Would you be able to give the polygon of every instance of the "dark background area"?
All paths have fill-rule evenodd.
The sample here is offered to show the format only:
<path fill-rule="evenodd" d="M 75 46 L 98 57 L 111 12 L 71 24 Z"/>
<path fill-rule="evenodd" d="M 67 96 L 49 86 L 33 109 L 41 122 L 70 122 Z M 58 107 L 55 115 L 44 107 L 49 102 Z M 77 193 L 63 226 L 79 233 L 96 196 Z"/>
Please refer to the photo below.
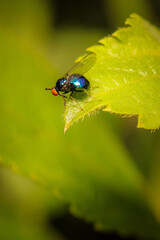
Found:
<path fill-rule="evenodd" d="M 110 15 L 116 14 L 117 8 L 116 3 L 121 1 L 113 1 L 113 6 L 115 2 L 115 10 L 112 6 L 112 1 L 105 1 L 101 0 L 101 1 L 96 0 L 94 1 L 90 0 L 84 1 L 86 0 L 77 1 L 71 0 L 67 1 L 63 0 L 48 0 L 51 7 L 55 13 L 54 18 L 54 23 L 55 27 L 60 28 L 58 27 L 79 26 L 85 28 L 92 28 L 111 29 L 119 27 L 119 25 L 115 26 L 115 22 L 111 19 Z M 160 22 L 160 0 L 147 0 L 145 1 L 151 10 L 150 14 L 151 18 L 153 18 L 149 20 L 154 20 L 155 24 Z M 128 10 L 128 15 L 133 12 L 137 12 L 141 13 L 143 9 L 138 9 L 135 3 L 134 6 L 134 1 L 130 1 L 122 0 L 122 6 Z M 123 21 L 119 22 L 121 26 L 125 20 L 125 15 Z M 125 13 L 125 11 L 118 14 L 122 16 Z M 133 7 L 131 11 L 129 6 Z M 146 15 L 145 11 L 142 15 Z M 105 2 L 105 7 L 103 6 Z"/>

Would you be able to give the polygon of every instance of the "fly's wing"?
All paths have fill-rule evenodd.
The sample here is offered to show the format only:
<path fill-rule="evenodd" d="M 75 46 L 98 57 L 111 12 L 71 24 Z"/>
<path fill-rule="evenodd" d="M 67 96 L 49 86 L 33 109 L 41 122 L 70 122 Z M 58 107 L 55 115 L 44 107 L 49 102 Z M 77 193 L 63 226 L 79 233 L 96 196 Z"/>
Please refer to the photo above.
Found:
<path fill-rule="evenodd" d="M 76 60 L 77 63 L 76 63 L 74 67 L 69 70 L 65 75 L 66 78 L 68 75 L 77 74 L 83 75 L 84 74 L 95 64 L 96 60 L 96 54 L 94 53 L 91 53 L 84 55 Z"/>

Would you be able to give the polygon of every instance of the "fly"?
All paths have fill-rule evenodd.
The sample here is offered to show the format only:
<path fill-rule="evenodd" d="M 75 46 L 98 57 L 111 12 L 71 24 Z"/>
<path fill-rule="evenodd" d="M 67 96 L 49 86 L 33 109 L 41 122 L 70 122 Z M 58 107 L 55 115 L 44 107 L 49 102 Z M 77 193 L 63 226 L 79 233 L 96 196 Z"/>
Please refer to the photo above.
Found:
<path fill-rule="evenodd" d="M 95 53 L 90 53 L 81 59 L 82 62 L 78 62 L 65 76 L 61 78 L 56 82 L 56 86 L 55 86 L 51 88 L 46 88 L 46 90 L 51 90 L 52 94 L 56 96 L 59 95 L 63 97 L 64 101 L 65 104 L 66 102 L 65 98 L 68 98 L 64 95 L 70 92 L 70 94 L 69 98 L 71 98 L 77 102 L 79 106 L 81 106 L 79 104 L 76 99 L 75 100 L 72 96 L 74 92 L 84 92 L 89 95 L 87 91 L 87 88 L 88 90 L 90 86 L 90 82 L 82 75 L 86 72 L 94 65 L 96 58 Z M 81 107 L 81 110 L 83 110 Z"/>

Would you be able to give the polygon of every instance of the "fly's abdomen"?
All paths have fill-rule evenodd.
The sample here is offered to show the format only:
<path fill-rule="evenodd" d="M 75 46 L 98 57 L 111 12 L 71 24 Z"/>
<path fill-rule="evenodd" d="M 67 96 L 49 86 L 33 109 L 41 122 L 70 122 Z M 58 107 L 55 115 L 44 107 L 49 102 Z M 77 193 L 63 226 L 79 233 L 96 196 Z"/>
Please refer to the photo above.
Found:
<path fill-rule="evenodd" d="M 70 82 L 72 85 L 72 91 L 76 90 L 79 91 L 84 90 L 82 89 L 87 89 L 89 86 L 89 82 L 84 76 L 80 76 L 75 74 L 76 75 L 72 75 L 72 79 L 71 77 Z"/>

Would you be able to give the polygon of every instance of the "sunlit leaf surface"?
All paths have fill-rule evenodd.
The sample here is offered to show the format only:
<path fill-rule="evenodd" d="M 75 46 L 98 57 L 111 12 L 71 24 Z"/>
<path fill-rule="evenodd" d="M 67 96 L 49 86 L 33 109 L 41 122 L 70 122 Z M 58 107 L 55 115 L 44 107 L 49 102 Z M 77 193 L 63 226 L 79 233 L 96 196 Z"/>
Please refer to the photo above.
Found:
<path fill-rule="evenodd" d="M 67 130 L 70 125 L 87 114 L 98 108 L 103 108 L 104 111 L 114 112 L 126 115 L 138 115 L 138 128 L 155 129 L 160 126 L 160 98 L 158 93 L 160 90 L 160 30 L 142 18 L 135 14 L 132 14 L 126 22 L 127 26 L 117 31 L 110 37 L 106 37 L 99 41 L 101 44 L 87 48 L 88 51 L 96 53 L 96 63 L 84 75 L 90 82 L 91 86 L 89 91 L 90 97 L 84 93 L 75 93 L 74 97 L 78 100 L 83 110 L 83 112 L 76 102 L 70 99 L 68 101 L 65 113 L 65 130 Z M 79 60 L 83 63 L 83 59 Z"/>

